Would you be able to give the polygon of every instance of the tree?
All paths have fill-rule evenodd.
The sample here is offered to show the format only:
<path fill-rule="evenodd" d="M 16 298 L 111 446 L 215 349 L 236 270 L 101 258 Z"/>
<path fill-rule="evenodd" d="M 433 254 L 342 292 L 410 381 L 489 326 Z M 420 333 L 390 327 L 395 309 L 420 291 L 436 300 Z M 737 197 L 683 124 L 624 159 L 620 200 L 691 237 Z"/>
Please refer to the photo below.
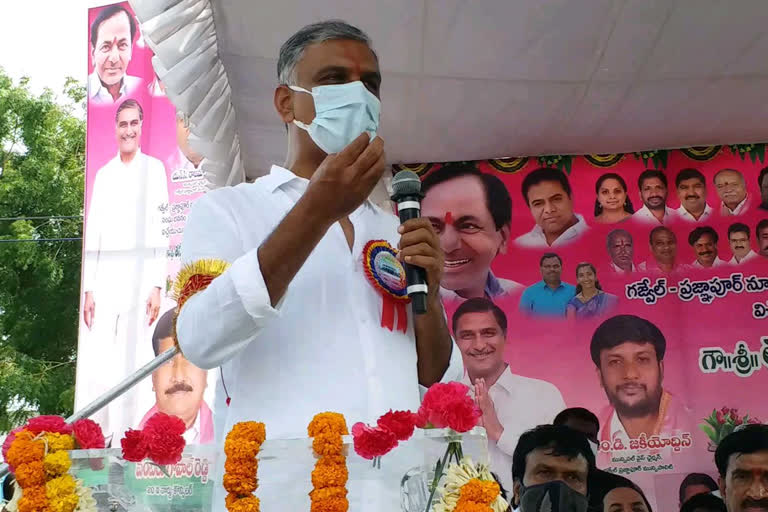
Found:
<path fill-rule="evenodd" d="M 30 413 L 71 415 L 73 407 L 78 322 L 85 155 L 85 124 L 83 120 L 85 88 L 72 78 L 68 79 L 64 89 L 65 100 L 61 103 L 49 89 L 38 95 L 31 94 L 27 86 L 27 78 L 15 83 L 0 69 L 0 220 L 0 247 L 0 433 L 25 421 Z"/>

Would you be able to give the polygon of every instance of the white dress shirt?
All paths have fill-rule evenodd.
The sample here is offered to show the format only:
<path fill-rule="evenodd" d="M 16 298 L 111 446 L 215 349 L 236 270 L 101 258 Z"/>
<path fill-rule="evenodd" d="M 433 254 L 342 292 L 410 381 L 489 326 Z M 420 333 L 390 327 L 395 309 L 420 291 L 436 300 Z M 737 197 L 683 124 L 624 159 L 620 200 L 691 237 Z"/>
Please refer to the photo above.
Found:
<path fill-rule="evenodd" d="M 557 387 L 546 381 L 515 375 L 508 366 L 497 381 L 490 387 L 489 392 L 499 421 L 504 429 L 498 442 L 488 441 L 488 447 L 492 471 L 499 477 L 502 485 L 511 497 L 513 487 L 512 474 L 512 457 L 519 438 L 524 432 L 541 424 L 550 424 L 559 412 L 565 409 L 565 403 Z M 469 377 L 464 376 L 463 383 L 472 386 Z"/>
<path fill-rule="evenodd" d="M 612 271 L 618 273 L 629 273 L 634 272 L 638 269 L 637 268 L 633 262 L 630 271 L 625 270 L 617 265 L 612 261 L 610 265 Z"/>
<path fill-rule="evenodd" d="M 737 265 L 745 263 L 753 259 L 757 258 L 758 254 L 752 250 L 751 250 L 740 260 L 742 261 L 738 261 L 735 255 L 729 260 L 729 264 L 733 265 Z"/>
<path fill-rule="evenodd" d="M 740 215 L 746 212 L 749 208 L 750 204 L 750 199 L 748 194 L 735 208 L 731 210 L 725 203 L 721 201 L 720 208 L 721 215 L 727 216 L 734 215 Z"/>
<path fill-rule="evenodd" d="M 712 214 L 712 209 L 709 205 L 705 203 L 705 208 L 702 214 L 698 219 L 694 218 L 692 214 L 686 210 L 684 206 L 681 206 L 675 210 L 678 217 L 683 220 L 690 222 L 702 222 L 708 219 Z"/>
<path fill-rule="evenodd" d="M 711 267 L 705 267 L 699 263 L 698 259 L 694 261 L 691 265 L 691 267 L 696 268 L 712 268 L 724 266 L 728 264 L 727 262 L 723 260 L 718 257 L 716 257 Z"/>
<path fill-rule="evenodd" d="M 566 245 L 576 240 L 581 235 L 587 231 L 589 228 L 582 215 L 574 214 L 577 219 L 577 223 L 570 227 L 559 236 L 551 245 L 551 247 L 558 247 Z M 516 238 L 515 242 L 519 247 L 536 248 L 545 248 L 550 247 L 546 240 L 546 236 L 540 226 L 537 223 L 531 231 Z"/>
<path fill-rule="evenodd" d="M 641 209 L 634 213 L 632 218 L 641 222 L 652 223 L 656 223 L 660 224 L 666 221 L 672 217 L 675 213 L 675 211 L 665 205 L 664 210 L 663 222 L 660 222 L 650 209 L 644 204 Z"/>
<path fill-rule="evenodd" d="M 88 96 L 90 101 L 94 103 L 101 103 L 108 104 L 117 102 L 124 99 L 138 88 L 143 80 L 139 77 L 130 76 L 126 74 L 123 77 L 118 98 L 114 99 L 102 82 L 95 69 L 88 77 Z"/>
<path fill-rule="evenodd" d="M 200 436 L 200 414 L 199 411 L 192 426 L 185 431 L 183 435 L 187 445 L 199 444 Z"/>

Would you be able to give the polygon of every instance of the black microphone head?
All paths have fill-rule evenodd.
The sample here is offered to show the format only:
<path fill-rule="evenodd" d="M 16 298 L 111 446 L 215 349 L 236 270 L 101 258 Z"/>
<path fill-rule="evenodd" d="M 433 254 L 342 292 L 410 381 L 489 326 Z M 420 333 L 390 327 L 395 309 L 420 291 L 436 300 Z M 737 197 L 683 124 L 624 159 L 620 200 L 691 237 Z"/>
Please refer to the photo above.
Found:
<path fill-rule="evenodd" d="M 421 181 L 419 177 L 415 172 L 408 170 L 403 170 L 396 173 L 392 182 L 392 191 L 393 189 L 392 199 L 396 202 L 398 197 L 412 196 L 421 196 Z"/>

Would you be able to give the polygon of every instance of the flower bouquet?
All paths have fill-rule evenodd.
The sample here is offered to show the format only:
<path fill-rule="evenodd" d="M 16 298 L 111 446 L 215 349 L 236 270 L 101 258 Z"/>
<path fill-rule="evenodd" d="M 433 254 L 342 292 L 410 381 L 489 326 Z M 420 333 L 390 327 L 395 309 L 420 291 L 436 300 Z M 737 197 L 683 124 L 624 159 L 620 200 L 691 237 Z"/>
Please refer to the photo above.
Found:
<path fill-rule="evenodd" d="M 736 427 L 747 424 L 758 424 L 762 422 L 746 413 L 742 418 L 739 414 L 738 409 L 732 408 L 724 407 L 720 410 L 714 409 L 709 417 L 703 419 L 705 421 L 698 426 L 708 437 L 710 441 L 709 446 L 709 451 L 714 451 L 719 443 L 727 436 L 733 432 Z"/>
<path fill-rule="evenodd" d="M 496 512 L 506 512 L 509 505 L 500 494 L 500 487 L 486 465 L 474 463 L 469 457 L 465 457 L 460 462 L 449 465 L 446 472 L 444 482 L 439 491 L 439 499 L 434 505 L 432 512 L 457 512 L 482 510 Z"/>
<path fill-rule="evenodd" d="M 148 457 L 157 466 L 175 464 L 181 460 L 183 451 L 186 445 L 183 435 L 186 429 L 186 425 L 180 418 L 163 413 L 157 412 L 147 420 L 142 430 L 129 429 L 121 441 L 122 453 L 124 459 L 131 462 L 140 462 Z"/>

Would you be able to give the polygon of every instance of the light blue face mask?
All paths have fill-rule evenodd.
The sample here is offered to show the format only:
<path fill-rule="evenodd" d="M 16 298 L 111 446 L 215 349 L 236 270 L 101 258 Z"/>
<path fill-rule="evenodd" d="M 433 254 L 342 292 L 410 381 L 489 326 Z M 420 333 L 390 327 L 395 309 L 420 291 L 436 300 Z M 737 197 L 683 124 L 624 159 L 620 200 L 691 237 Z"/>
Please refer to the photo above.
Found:
<path fill-rule="evenodd" d="M 378 130 L 381 105 L 380 100 L 365 87 L 362 82 L 357 81 L 344 84 L 318 86 L 309 91 L 297 86 L 288 86 L 294 91 L 307 93 L 313 96 L 316 114 L 314 120 L 308 125 L 294 118 L 293 123 L 297 126 L 307 131 L 312 139 L 318 147 L 328 154 L 337 153 L 343 149 L 363 132 L 368 133 L 372 141 Z"/>

